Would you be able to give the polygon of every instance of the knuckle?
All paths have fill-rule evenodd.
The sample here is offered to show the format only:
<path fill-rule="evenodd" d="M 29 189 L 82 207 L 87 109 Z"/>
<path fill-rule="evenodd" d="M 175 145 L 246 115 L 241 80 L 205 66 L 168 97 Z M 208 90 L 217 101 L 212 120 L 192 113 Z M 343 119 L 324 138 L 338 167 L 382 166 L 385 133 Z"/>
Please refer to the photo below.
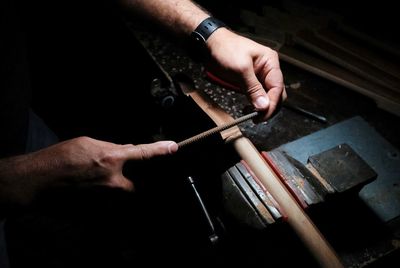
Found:
<path fill-rule="evenodd" d="M 76 138 L 76 141 L 79 143 L 87 143 L 92 141 L 93 139 L 87 136 L 83 136 Z"/>
<path fill-rule="evenodd" d="M 119 188 L 128 191 L 134 191 L 135 189 L 134 185 L 131 181 L 127 179 L 121 174 L 114 174 L 114 175 L 109 177 L 107 181 L 104 182 L 104 185 L 108 187 L 115 188 Z"/>
<path fill-rule="evenodd" d="M 270 52 L 272 58 L 277 59 L 279 58 L 279 55 L 277 51 L 271 49 Z"/>
<path fill-rule="evenodd" d="M 150 154 L 148 150 L 144 147 L 146 146 L 141 145 L 137 145 L 136 148 L 138 151 L 139 152 L 138 157 L 139 159 L 137 160 L 145 160 L 150 158 Z"/>
<path fill-rule="evenodd" d="M 120 161 L 120 159 L 119 154 L 113 151 L 102 151 L 99 156 L 98 160 L 96 161 L 96 165 L 98 166 L 107 167 L 111 167 L 117 165 Z"/>
<path fill-rule="evenodd" d="M 272 49 L 268 47 L 264 47 L 264 49 L 263 54 L 267 56 L 269 58 L 274 58 L 274 59 L 279 57 L 279 55 L 277 51 Z"/>
<path fill-rule="evenodd" d="M 257 84 L 252 85 L 248 87 L 247 91 L 250 96 L 252 96 L 258 94 L 259 94 L 260 90 L 262 90 L 263 89 L 261 85 L 257 83 Z"/>
<path fill-rule="evenodd" d="M 236 68 L 236 72 L 239 73 L 243 74 L 248 73 L 249 69 L 250 69 L 250 65 L 248 63 L 244 62 L 239 62 L 238 64 L 237 62 Z"/>

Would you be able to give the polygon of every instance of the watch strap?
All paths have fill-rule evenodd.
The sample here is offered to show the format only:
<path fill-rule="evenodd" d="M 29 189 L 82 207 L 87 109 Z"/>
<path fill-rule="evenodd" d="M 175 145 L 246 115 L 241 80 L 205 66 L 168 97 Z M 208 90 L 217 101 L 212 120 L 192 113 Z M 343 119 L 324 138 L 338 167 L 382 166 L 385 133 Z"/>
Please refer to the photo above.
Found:
<path fill-rule="evenodd" d="M 206 42 L 213 32 L 222 27 L 226 27 L 226 25 L 221 21 L 213 17 L 208 17 L 200 23 L 192 33 L 191 35 L 193 39 L 197 42 Z"/>

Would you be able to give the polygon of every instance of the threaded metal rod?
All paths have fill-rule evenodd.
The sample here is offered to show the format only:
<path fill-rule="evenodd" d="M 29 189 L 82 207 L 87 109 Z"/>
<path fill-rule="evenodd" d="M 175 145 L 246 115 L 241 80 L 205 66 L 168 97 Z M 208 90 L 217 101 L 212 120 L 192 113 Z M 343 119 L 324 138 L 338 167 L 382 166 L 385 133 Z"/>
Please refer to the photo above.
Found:
<path fill-rule="evenodd" d="M 180 148 L 189 144 L 199 141 L 212 135 L 220 132 L 239 124 L 243 122 L 253 118 L 259 115 L 259 111 L 258 113 L 257 111 L 243 116 L 233 121 L 223 125 L 215 127 L 211 129 L 189 138 L 177 143 L 179 147 Z"/>

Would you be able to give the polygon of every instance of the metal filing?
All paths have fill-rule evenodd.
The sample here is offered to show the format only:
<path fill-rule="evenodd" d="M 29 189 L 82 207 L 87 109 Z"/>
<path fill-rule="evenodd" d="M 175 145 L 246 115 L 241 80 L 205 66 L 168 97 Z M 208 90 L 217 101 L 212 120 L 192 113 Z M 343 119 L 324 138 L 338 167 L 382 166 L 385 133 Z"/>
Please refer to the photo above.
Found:
<path fill-rule="evenodd" d="M 229 123 L 216 127 L 213 128 L 207 131 L 201 133 L 178 143 L 179 148 L 198 141 L 208 137 L 214 134 L 216 134 L 227 129 L 246 121 L 250 119 L 254 118 L 260 114 L 260 113 L 256 111 L 241 117 Z"/>

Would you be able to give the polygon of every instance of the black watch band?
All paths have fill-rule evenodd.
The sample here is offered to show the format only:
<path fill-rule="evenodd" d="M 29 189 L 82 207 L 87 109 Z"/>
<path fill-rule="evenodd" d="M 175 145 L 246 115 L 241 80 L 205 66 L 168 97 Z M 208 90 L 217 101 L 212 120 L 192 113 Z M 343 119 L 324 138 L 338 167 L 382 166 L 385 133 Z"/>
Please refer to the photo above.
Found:
<path fill-rule="evenodd" d="M 198 43 L 205 43 L 212 33 L 219 28 L 227 26 L 221 21 L 213 17 L 208 17 L 200 23 L 192 33 L 191 35 L 195 42 Z"/>

